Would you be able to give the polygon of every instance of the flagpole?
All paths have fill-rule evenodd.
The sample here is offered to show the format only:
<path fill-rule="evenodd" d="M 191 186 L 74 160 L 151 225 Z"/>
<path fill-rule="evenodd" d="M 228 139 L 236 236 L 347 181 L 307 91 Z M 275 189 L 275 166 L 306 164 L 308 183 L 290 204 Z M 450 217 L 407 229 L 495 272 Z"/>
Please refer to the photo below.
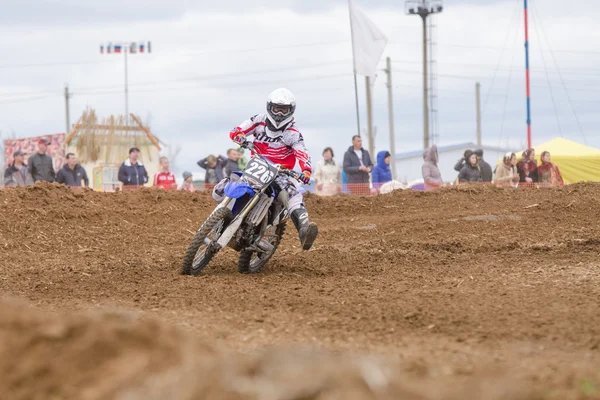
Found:
<path fill-rule="evenodd" d="M 524 20 L 525 42 L 525 56 L 526 78 L 526 99 L 527 121 L 527 138 L 528 148 L 532 148 L 531 123 L 531 102 L 530 79 L 529 52 L 529 45 L 528 22 L 528 1 L 524 0 Z"/>
<path fill-rule="evenodd" d="M 358 94 L 357 76 L 356 71 L 356 62 L 354 48 L 354 34 L 352 20 L 351 4 L 351 0 L 348 0 L 349 17 L 350 21 L 351 33 L 352 44 L 353 64 L 354 85 L 355 95 L 356 114 L 357 124 L 357 132 L 358 136 L 361 136 L 360 125 L 359 103 Z"/>
<path fill-rule="evenodd" d="M 128 125 L 129 118 L 127 117 L 129 116 L 128 109 L 128 62 L 127 57 L 128 49 L 129 45 L 125 44 L 124 55 L 124 64 L 125 86 L 125 117 L 126 125 Z"/>

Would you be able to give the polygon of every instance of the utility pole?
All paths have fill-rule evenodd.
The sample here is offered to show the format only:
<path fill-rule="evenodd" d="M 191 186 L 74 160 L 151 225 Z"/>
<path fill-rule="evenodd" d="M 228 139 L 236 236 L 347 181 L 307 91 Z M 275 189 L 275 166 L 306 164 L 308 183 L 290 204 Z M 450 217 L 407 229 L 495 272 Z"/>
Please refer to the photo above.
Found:
<path fill-rule="evenodd" d="M 388 102 L 389 124 L 390 145 L 391 161 L 392 176 L 395 181 L 397 177 L 396 164 L 396 158 L 395 137 L 394 126 L 393 103 L 393 93 L 392 78 L 391 61 L 390 57 L 387 57 L 386 64 L 387 83 L 388 93 Z"/>
<path fill-rule="evenodd" d="M 367 111 L 368 123 L 367 132 L 369 143 L 369 152 L 372 158 L 374 156 L 374 145 L 373 124 L 373 120 L 372 99 L 371 86 L 371 82 L 369 77 L 365 77 L 366 86 L 367 106 Z"/>
<path fill-rule="evenodd" d="M 70 107 L 69 100 L 71 95 L 70 95 L 69 91 L 68 84 L 65 84 L 64 94 L 65 98 L 65 102 L 66 122 L 66 129 L 65 134 L 68 136 L 71 130 L 70 117 Z"/>
<path fill-rule="evenodd" d="M 442 0 L 406 0 L 407 15 L 418 15 L 422 18 L 423 28 L 423 117 L 424 131 L 423 144 L 425 149 L 429 147 L 430 136 L 429 133 L 429 117 L 428 94 L 428 63 L 427 40 L 427 16 L 434 14 L 443 12 Z"/>
<path fill-rule="evenodd" d="M 477 82 L 475 86 L 476 86 L 476 116 L 477 138 L 477 144 L 478 148 L 481 148 L 482 144 L 482 139 L 481 116 L 481 107 L 480 90 L 481 86 L 479 82 Z"/>

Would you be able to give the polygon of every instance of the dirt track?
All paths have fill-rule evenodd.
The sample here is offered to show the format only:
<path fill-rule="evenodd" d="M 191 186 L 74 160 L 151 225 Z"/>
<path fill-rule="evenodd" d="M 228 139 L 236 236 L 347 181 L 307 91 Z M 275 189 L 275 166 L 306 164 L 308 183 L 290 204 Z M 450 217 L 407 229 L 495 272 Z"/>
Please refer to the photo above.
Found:
<path fill-rule="evenodd" d="M 180 261 L 192 234 L 215 205 L 208 195 L 147 190 L 109 194 L 89 192 L 75 193 L 64 187 L 44 186 L 0 192 L 0 245 L 4 252 L 0 267 L 0 291 L 45 311 L 118 311 L 140 316 L 141 322 L 109 322 L 116 317 L 50 316 L 7 303 L 0 308 L 0 398 L 48 398 L 50 381 L 57 398 L 114 398 L 124 386 L 143 399 L 139 387 L 146 385 L 139 376 L 147 372 L 160 373 L 176 364 L 183 371 L 202 369 L 188 359 L 192 353 L 225 369 L 222 363 L 253 364 L 254 351 L 272 345 L 282 348 L 310 346 L 350 354 L 374 354 L 379 365 L 390 364 L 396 387 L 369 395 L 355 389 L 356 398 L 452 399 L 457 398 L 600 399 L 600 185 L 580 184 L 558 189 L 502 190 L 489 187 L 443 190 L 429 193 L 401 192 L 375 198 L 309 198 L 306 205 L 320 228 L 320 237 L 313 251 L 300 252 L 292 226 L 266 272 L 253 277 L 236 273 L 235 254 L 228 249 L 218 256 L 200 278 L 179 276 Z M 200 388 L 216 376 L 194 373 L 195 386 L 175 395 L 180 398 L 248 398 L 299 399 L 352 398 L 342 392 L 300 397 L 262 397 L 251 391 Z M 297 364 L 315 372 L 315 376 L 334 376 L 335 369 L 320 359 L 293 357 L 281 350 L 258 357 L 267 365 Z M 49 361 L 56 358 L 43 327 L 56 320 L 58 334 L 49 334 L 71 361 L 78 353 L 90 361 L 75 369 Z M 349 363 L 333 357 L 331 365 L 344 365 L 342 378 L 322 384 L 330 387 L 352 387 L 353 370 Z M 88 347 L 97 346 L 100 335 L 113 360 L 107 361 Z M 75 340 L 69 327 L 84 323 L 87 340 Z M 4 375 L 18 359 L 22 365 L 14 374 Z M 275 373 L 267 374 L 263 365 L 261 372 L 278 382 L 286 381 Z M 40 378 L 32 383 L 23 379 L 34 370 Z M 127 373 L 134 378 L 126 384 L 115 378 Z M 165 383 L 156 393 L 165 393 L 173 388 Z M 477 393 L 479 383 L 495 388 Z M 138 365 L 141 353 L 153 361 Z M 127 331 L 134 339 L 118 342 Z M 60 385 L 66 375 L 76 383 Z M 302 381 L 311 382 L 317 378 L 308 376 Z M 88 373 L 97 379 L 84 380 Z M 150 329 L 156 335 L 141 334 Z"/>

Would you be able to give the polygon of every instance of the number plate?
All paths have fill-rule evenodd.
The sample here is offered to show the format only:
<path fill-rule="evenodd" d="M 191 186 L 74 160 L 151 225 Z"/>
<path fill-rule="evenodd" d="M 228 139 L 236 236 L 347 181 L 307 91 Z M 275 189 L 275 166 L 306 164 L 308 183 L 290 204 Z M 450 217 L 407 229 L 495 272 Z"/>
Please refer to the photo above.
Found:
<path fill-rule="evenodd" d="M 243 172 L 243 175 L 252 183 L 262 188 L 270 184 L 275 178 L 278 172 L 277 167 L 260 158 L 256 157 L 251 159 L 246 167 Z"/>

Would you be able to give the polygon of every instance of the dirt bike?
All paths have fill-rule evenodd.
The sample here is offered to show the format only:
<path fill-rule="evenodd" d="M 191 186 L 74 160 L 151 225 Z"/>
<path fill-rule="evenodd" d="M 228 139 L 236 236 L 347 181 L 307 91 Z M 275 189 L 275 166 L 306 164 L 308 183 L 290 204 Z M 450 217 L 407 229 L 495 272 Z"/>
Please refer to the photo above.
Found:
<path fill-rule="evenodd" d="M 183 263 L 181 273 L 185 275 L 198 275 L 222 248 L 228 246 L 239 252 L 238 269 L 240 273 L 260 273 L 276 250 L 283 236 L 288 218 L 288 196 L 286 191 L 275 187 L 274 181 L 278 174 L 284 174 L 297 180 L 300 174 L 273 163 L 256 152 L 252 142 L 247 142 L 241 146 L 255 152 L 255 156 L 251 159 L 243 171 L 238 174 L 234 173 L 225 188 L 225 196 L 197 232 L 186 252 Z"/>

